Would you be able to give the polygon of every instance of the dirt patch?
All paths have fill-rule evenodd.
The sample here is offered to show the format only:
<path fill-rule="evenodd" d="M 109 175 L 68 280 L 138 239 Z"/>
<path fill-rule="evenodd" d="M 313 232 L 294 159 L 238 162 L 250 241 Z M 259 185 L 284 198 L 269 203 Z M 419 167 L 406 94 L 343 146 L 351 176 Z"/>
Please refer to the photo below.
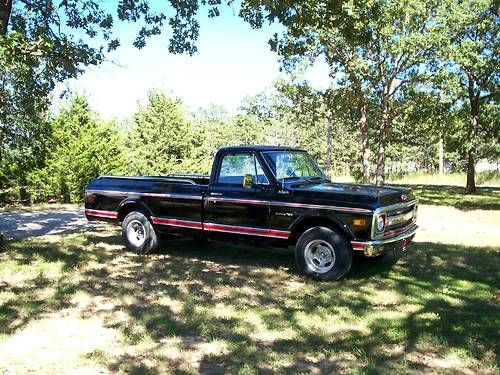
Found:
<path fill-rule="evenodd" d="M 500 211 L 490 210 L 478 210 L 464 211 L 449 207 L 420 205 L 417 222 L 420 227 L 415 238 L 417 242 L 434 242 L 446 244 L 451 244 L 471 246 L 500 246 Z"/>
<path fill-rule="evenodd" d="M 102 321 L 96 317 L 83 319 L 74 311 L 62 311 L 36 320 L 4 341 L 0 341 L 0 350 L 2 361 L 0 366 L 6 374 L 19 374 L 26 373 L 49 374 L 76 373 L 81 374 L 112 373 L 105 367 L 99 366 L 94 362 L 86 361 L 85 358 L 97 351 L 113 352 L 113 348 L 119 348 L 121 344 L 119 336 L 115 330 L 105 327 Z"/>

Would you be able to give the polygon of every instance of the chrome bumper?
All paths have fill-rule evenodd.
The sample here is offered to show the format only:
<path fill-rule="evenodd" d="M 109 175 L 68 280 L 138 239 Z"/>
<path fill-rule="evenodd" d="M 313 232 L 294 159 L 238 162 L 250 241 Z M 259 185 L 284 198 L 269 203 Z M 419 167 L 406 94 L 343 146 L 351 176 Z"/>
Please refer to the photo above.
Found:
<path fill-rule="evenodd" d="M 415 225 L 406 231 L 401 233 L 394 237 L 376 240 L 366 241 L 353 241 L 351 242 L 353 250 L 363 251 L 364 255 L 368 257 L 371 257 L 383 254 L 391 251 L 400 250 L 398 249 L 405 250 L 408 245 L 413 238 L 418 227 L 419 226 Z"/>

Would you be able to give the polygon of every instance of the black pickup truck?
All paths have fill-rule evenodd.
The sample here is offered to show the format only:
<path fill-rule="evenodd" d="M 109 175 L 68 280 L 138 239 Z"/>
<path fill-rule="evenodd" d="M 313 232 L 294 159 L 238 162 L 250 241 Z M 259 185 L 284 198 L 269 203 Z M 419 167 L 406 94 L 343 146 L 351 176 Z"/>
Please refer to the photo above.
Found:
<path fill-rule="evenodd" d="M 405 249 L 416 232 L 417 201 L 409 189 L 331 183 L 309 154 L 302 149 L 271 146 L 237 146 L 219 149 L 214 160 L 211 175 L 172 174 L 165 176 L 132 177 L 102 176 L 91 180 L 87 187 L 85 197 L 85 213 L 88 220 L 101 220 L 121 224 L 123 240 L 128 248 L 139 253 L 149 253 L 157 247 L 159 235 L 189 236 L 204 240 L 241 241 L 282 247 L 295 246 L 295 257 L 298 268 L 307 275 L 320 280 L 338 280 L 348 272 L 351 266 L 353 251 L 362 252 L 367 256 L 376 256 L 395 249 Z"/>

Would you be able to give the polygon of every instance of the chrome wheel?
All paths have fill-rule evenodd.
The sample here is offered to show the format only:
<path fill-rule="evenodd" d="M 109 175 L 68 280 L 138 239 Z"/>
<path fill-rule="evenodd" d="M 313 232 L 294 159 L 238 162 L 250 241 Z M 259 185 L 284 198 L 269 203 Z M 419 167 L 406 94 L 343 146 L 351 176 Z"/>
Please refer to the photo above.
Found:
<path fill-rule="evenodd" d="M 311 271 L 318 273 L 325 273 L 331 270 L 335 264 L 336 258 L 335 252 L 331 244 L 323 240 L 314 240 L 308 243 L 304 251 L 304 259 L 307 266 Z"/>
<path fill-rule="evenodd" d="M 145 228 L 142 223 L 138 220 L 133 220 L 128 224 L 127 228 L 126 233 L 128 241 L 135 246 L 140 247 L 145 241 L 146 236 L 145 235 Z"/>

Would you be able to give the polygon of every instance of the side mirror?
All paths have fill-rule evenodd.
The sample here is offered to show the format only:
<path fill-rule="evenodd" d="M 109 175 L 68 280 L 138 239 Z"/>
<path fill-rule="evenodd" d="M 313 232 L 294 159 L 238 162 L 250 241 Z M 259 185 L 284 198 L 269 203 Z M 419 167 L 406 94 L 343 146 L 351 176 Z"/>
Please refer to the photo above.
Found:
<path fill-rule="evenodd" d="M 243 178 L 243 188 L 245 188 L 249 189 L 253 187 L 253 175 L 251 174 L 245 174 Z"/>

